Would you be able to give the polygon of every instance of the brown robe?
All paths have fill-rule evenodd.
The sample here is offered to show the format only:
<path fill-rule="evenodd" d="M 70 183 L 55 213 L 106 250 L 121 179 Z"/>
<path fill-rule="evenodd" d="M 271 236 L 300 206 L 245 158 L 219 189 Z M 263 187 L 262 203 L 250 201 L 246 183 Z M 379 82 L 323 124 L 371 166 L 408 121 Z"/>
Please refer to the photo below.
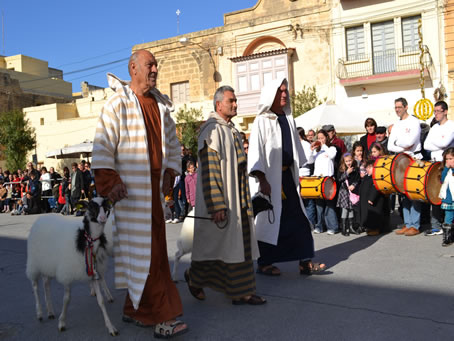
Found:
<path fill-rule="evenodd" d="M 152 177 L 152 238 L 151 242 L 152 252 L 149 274 L 143 292 L 138 310 L 134 309 L 132 302 L 127 293 L 123 311 L 124 315 L 141 322 L 145 325 L 153 325 L 171 320 L 178 316 L 182 315 L 182 303 L 177 289 L 171 277 L 167 251 L 165 224 L 160 195 L 160 179 L 162 164 L 162 151 L 161 124 L 159 108 L 154 97 L 137 96 L 144 116 Z M 95 169 L 95 180 L 97 192 L 102 196 L 106 196 L 115 184 L 122 183 L 118 173 L 110 169 Z"/>

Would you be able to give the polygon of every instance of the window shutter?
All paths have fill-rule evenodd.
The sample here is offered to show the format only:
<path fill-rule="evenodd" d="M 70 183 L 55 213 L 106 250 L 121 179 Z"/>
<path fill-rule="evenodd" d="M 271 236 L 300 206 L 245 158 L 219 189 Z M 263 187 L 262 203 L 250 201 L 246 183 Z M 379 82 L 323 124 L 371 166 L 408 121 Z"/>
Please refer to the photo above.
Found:
<path fill-rule="evenodd" d="M 356 60 L 364 58 L 365 49 L 364 30 L 363 26 L 359 26 L 346 29 L 346 35 L 347 57 L 348 61 Z"/>
<path fill-rule="evenodd" d="M 404 52 L 408 52 L 415 51 L 418 47 L 419 38 L 418 31 L 418 21 L 421 17 L 420 15 L 411 17 L 402 18 L 402 36 L 403 48 Z"/>

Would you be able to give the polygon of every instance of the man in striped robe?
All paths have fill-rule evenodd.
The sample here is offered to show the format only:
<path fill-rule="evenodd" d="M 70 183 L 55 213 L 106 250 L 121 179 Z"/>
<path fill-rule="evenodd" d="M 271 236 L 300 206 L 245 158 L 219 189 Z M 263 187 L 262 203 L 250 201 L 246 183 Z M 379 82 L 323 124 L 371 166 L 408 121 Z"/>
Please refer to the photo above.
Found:
<path fill-rule="evenodd" d="M 254 233 L 248 182 L 246 154 L 243 149 L 240 135 L 230 120 L 237 114 L 237 102 L 233 88 L 225 85 L 216 91 L 213 102 L 215 110 L 201 128 L 198 141 L 199 161 L 199 178 L 196 188 L 195 216 L 212 219 L 198 219 L 195 224 L 191 267 L 184 273 L 191 295 L 200 300 L 205 299 L 204 286 L 222 292 L 236 305 L 241 304 L 261 305 L 267 302 L 264 298 L 255 295 L 255 279 L 253 261 L 258 255 L 258 248 Z"/>
<path fill-rule="evenodd" d="M 140 326 L 155 326 L 155 336 L 175 336 L 187 331 L 187 326 L 182 322 L 174 319 L 182 314 L 182 304 L 176 287 L 171 279 L 167 253 L 165 227 L 163 212 L 163 193 L 169 193 L 173 185 L 174 176 L 181 171 L 180 146 L 176 136 L 175 125 L 170 115 L 172 103 L 155 88 L 157 75 L 157 63 L 150 51 L 140 50 L 132 54 L 129 63 L 130 83 L 124 82 L 112 75 L 108 76 L 109 84 L 115 93 L 106 103 L 102 110 L 97 127 L 94 141 L 92 167 L 95 171 L 95 179 L 97 191 L 100 195 L 109 197 L 115 204 L 114 242 L 115 264 L 115 283 L 117 288 L 128 288 L 123 313 L 123 321 L 132 322 Z"/>

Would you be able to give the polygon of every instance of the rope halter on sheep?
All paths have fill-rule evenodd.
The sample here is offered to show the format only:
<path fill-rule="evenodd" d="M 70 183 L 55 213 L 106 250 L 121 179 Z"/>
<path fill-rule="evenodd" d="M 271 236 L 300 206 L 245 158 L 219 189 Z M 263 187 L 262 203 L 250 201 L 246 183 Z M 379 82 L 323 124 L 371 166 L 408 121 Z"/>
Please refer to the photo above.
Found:
<path fill-rule="evenodd" d="M 104 198 L 98 197 L 89 202 L 81 200 L 77 204 L 78 209 L 86 210 L 84 217 L 84 229 L 80 229 L 78 238 L 77 247 L 79 251 L 84 253 L 86 270 L 87 275 L 96 280 L 100 278 L 97 271 L 96 252 L 94 252 L 94 243 L 99 240 L 100 244 L 100 247 L 105 247 L 106 241 L 104 233 L 95 238 L 91 237 L 92 232 L 90 226 L 91 223 L 99 224 L 103 226 L 106 223 L 111 207 L 111 202 Z"/>
<path fill-rule="evenodd" d="M 86 239 L 85 256 L 86 271 L 88 276 L 94 277 L 95 281 L 99 279 L 99 276 L 96 270 L 96 256 L 93 252 L 93 243 L 98 240 L 100 239 L 100 237 L 93 239 L 86 233 L 88 232 L 84 232 L 84 235 Z"/>

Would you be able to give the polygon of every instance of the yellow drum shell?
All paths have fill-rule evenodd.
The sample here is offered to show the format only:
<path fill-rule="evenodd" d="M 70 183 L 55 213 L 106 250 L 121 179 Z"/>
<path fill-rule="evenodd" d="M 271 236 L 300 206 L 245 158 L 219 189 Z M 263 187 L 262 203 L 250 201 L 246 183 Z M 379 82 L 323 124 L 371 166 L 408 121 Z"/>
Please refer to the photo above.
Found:
<path fill-rule="evenodd" d="M 441 200 L 438 196 L 441 188 L 441 181 L 440 183 L 442 169 L 440 161 L 435 163 L 416 160 L 410 164 L 405 173 L 405 179 L 404 183 L 406 196 L 411 200 L 416 200 L 437 205 L 441 205 Z"/>
<path fill-rule="evenodd" d="M 376 189 L 385 195 L 397 192 L 405 193 L 404 182 L 405 172 L 408 166 L 413 160 L 408 154 L 402 153 L 395 155 L 387 155 L 379 157 L 375 162 L 372 177 Z"/>
<path fill-rule="evenodd" d="M 333 177 L 300 177 L 300 193 L 303 198 L 316 199 L 332 200 L 336 194 L 337 186 L 335 181 Z"/>

